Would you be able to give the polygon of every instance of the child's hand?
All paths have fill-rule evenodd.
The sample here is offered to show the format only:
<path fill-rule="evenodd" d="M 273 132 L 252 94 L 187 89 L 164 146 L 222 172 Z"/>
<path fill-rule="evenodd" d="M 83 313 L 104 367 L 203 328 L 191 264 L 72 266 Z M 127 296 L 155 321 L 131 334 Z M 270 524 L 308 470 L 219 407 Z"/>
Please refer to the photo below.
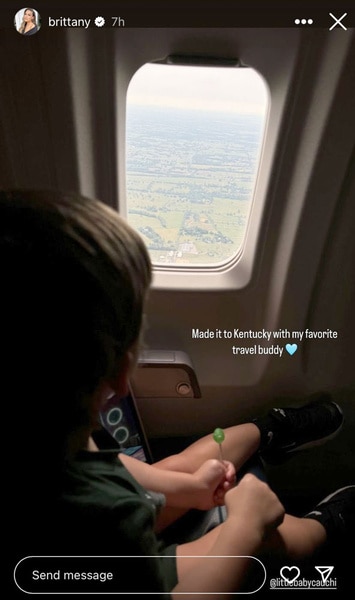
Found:
<path fill-rule="evenodd" d="M 225 501 L 224 499 L 226 492 L 235 486 L 236 482 L 236 471 L 234 465 L 229 461 L 223 460 L 222 462 L 225 467 L 225 477 L 223 481 L 219 484 L 215 491 L 214 497 L 214 501 L 215 505 L 224 505 Z"/>
<path fill-rule="evenodd" d="M 240 523 L 247 523 L 250 531 L 253 531 L 259 534 L 261 540 L 268 529 L 276 528 L 282 523 L 285 513 L 285 509 L 276 495 L 266 483 L 261 481 L 256 477 L 249 473 L 244 476 L 236 487 L 226 495 L 226 505 L 229 519 L 236 520 Z"/>
<path fill-rule="evenodd" d="M 195 508 L 202 510 L 207 510 L 215 506 L 224 504 L 224 499 L 225 493 L 235 485 L 235 469 L 232 463 L 228 461 L 222 461 L 215 459 L 208 459 L 195 473 L 195 477 L 197 478 L 201 492 L 199 495 L 199 500 Z"/>

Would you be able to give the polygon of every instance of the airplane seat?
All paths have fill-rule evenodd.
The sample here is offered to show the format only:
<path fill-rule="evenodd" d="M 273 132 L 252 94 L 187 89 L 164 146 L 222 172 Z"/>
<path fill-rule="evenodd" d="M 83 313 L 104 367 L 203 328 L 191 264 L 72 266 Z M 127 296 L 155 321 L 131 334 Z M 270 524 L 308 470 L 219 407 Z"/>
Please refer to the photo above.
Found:
<path fill-rule="evenodd" d="M 171 525 L 158 536 L 165 544 L 180 543 L 187 543 L 202 536 L 221 523 L 225 521 L 227 515 L 225 506 L 217 506 L 207 511 L 203 511 L 196 509 L 192 509 L 177 521 Z M 238 477 L 240 479 L 247 473 L 252 473 L 257 477 L 263 481 L 267 480 L 264 467 L 261 459 L 257 456 L 253 456 L 243 467 L 239 472 Z"/>

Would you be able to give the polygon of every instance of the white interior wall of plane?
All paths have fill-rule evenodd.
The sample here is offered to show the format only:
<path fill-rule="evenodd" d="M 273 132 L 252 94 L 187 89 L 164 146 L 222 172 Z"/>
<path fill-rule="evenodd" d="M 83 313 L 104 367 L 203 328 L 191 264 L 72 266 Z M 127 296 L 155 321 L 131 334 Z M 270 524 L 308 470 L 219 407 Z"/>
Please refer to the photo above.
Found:
<path fill-rule="evenodd" d="M 353 342 L 355 338 L 354 301 L 355 250 L 354 245 L 355 205 L 354 199 L 355 65 L 354 30 L 342 31 L 279 29 L 156 29 L 108 31 L 42 31 L 28 48 L 27 39 L 18 39 L 10 32 L 4 32 L 1 39 L 1 56 L 12 56 L 11 62 L 1 61 L 0 128 L 1 186 L 52 187 L 79 191 L 125 211 L 125 105 L 127 86 L 135 71 L 143 64 L 175 54 L 235 57 L 259 71 L 267 81 L 271 96 L 271 108 L 256 193 L 242 259 L 223 273 L 176 274 L 156 271 L 147 309 L 148 325 L 146 341 L 149 348 L 184 350 L 192 359 L 201 389 L 201 398 L 158 398 L 138 401 L 149 436 L 204 433 L 218 426 L 228 426 L 271 405 L 275 396 L 300 397 L 321 389 L 330 389 L 348 403 L 354 390 Z M 302 340 L 296 354 L 233 356 L 232 345 L 243 345 L 240 339 L 192 339 L 192 328 L 230 330 L 330 330 L 338 332 L 338 339 Z M 285 340 L 273 342 L 284 348 Z"/>

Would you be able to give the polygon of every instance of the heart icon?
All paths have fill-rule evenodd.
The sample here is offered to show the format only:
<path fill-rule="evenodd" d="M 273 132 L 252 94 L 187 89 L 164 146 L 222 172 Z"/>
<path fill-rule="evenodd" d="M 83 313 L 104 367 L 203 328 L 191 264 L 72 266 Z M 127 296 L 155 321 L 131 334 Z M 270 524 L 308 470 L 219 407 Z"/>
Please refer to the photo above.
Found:
<path fill-rule="evenodd" d="M 295 343 L 293 344 L 286 344 L 285 349 L 286 347 L 286 350 L 291 356 L 297 351 L 298 347 L 299 346 Z"/>
<path fill-rule="evenodd" d="M 280 570 L 280 574 L 283 578 L 285 580 L 289 583 L 293 582 L 299 577 L 300 573 L 300 569 L 296 566 L 289 567 L 285 566 Z"/>

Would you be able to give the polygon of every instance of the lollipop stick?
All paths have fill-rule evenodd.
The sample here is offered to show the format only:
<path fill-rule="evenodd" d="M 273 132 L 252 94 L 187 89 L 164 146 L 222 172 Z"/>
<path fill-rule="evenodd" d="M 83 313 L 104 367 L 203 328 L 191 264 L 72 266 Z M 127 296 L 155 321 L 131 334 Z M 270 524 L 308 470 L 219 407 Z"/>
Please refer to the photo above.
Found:
<path fill-rule="evenodd" d="M 221 442 L 219 445 L 220 459 L 222 461 L 223 461 L 222 446 Z"/>

